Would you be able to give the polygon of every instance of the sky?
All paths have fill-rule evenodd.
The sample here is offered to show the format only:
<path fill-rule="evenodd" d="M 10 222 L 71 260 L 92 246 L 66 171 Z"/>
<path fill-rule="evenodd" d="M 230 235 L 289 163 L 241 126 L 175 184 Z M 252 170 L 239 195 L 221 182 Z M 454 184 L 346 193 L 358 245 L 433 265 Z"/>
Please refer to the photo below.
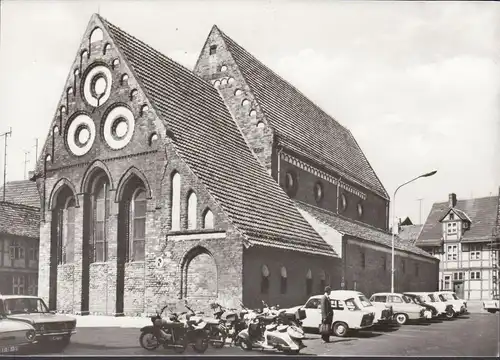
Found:
<path fill-rule="evenodd" d="M 39 151 L 43 146 L 67 77 L 91 15 L 98 12 L 106 19 L 192 70 L 210 29 L 214 24 L 278 74 L 290 82 L 344 126 L 350 129 L 390 195 L 399 185 L 426 172 L 438 170 L 433 177 L 419 179 L 397 191 L 396 217 L 410 217 L 414 223 L 425 220 L 433 202 L 447 201 L 449 193 L 456 193 L 458 199 L 498 195 L 500 183 L 500 165 L 494 154 L 500 154 L 500 8 L 495 2 L 441 2 L 275 1 L 41 1 L 3 0 L 1 4 L 0 43 L 0 134 L 12 130 L 12 136 L 8 138 L 7 165 L 7 181 L 24 179 L 25 152 L 29 150 L 27 170 L 33 170 L 35 163 L 35 138 L 39 140 Z M 0 162 L 3 170 L 3 137 L 0 141 Z"/>

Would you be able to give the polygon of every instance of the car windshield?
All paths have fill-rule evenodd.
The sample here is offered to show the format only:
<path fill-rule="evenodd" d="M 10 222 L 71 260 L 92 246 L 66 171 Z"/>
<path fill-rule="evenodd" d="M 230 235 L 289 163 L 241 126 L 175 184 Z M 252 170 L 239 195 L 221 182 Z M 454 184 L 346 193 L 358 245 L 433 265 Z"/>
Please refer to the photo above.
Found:
<path fill-rule="evenodd" d="M 406 304 L 407 303 L 411 303 L 413 302 L 411 298 L 405 295 L 402 296 L 402 297 Z"/>
<path fill-rule="evenodd" d="M 415 299 L 417 303 L 425 303 L 425 298 L 422 296 L 416 296 Z"/>
<path fill-rule="evenodd" d="M 432 294 L 428 294 L 429 299 L 433 302 L 437 302 L 437 301 L 436 297 Z"/>
<path fill-rule="evenodd" d="M 456 294 L 452 293 L 451 295 L 454 300 L 459 300 L 459 299 Z"/>
<path fill-rule="evenodd" d="M 356 304 L 354 299 L 352 298 L 350 299 L 345 300 L 345 304 L 348 309 L 351 310 L 359 310 L 359 308 Z"/>
<path fill-rule="evenodd" d="M 361 303 L 364 307 L 368 307 L 373 306 L 371 302 L 365 297 L 367 296 L 362 295 L 358 297 Z"/>
<path fill-rule="evenodd" d="M 49 311 L 42 299 L 36 298 L 12 298 L 10 299 L 5 299 L 3 300 L 5 314 L 10 315 L 18 314 L 35 313 L 48 313 Z"/>
<path fill-rule="evenodd" d="M 441 294 L 438 295 L 439 299 L 443 302 L 446 302 L 447 301 L 445 297 Z"/>

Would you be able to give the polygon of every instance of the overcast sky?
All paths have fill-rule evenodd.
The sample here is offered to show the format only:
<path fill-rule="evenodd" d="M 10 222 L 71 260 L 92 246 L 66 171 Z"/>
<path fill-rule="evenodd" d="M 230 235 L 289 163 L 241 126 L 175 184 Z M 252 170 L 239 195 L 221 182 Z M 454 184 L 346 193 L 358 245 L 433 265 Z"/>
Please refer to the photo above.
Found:
<path fill-rule="evenodd" d="M 24 151 L 30 151 L 28 169 L 33 169 L 35 160 L 35 137 L 42 147 L 82 36 L 91 15 L 99 10 L 102 16 L 175 60 L 192 69 L 211 27 L 216 24 L 228 35 L 304 93 L 352 132 L 391 196 L 397 186 L 423 173 L 437 169 L 437 174 L 409 185 L 398 192 L 396 215 L 419 222 L 419 199 L 423 197 L 422 220 L 426 218 L 433 202 L 447 200 L 448 193 L 455 192 L 459 199 L 497 194 L 500 183 L 499 153 L 500 77 L 500 10 L 498 4 L 491 2 L 421 2 L 247 1 L 38 1 L 3 0 L 1 5 L 0 80 L 0 134 L 12 127 L 13 133 L 8 143 L 8 181 L 24 178 Z M 3 166 L 3 141 L 0 140 L 0 162 Z"/>

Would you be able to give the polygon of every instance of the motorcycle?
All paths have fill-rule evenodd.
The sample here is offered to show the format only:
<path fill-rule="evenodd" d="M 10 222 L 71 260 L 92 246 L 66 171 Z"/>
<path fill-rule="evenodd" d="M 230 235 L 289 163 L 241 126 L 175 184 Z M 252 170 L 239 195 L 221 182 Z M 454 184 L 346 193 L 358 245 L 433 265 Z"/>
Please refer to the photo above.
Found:
<path fill-rule="evenodd" d="M 208 338 L 208 342 L 212 347 L 217 348 L 221 348 L 225 345 L 227 337 L 227 330 L 224 325 L 219 319 L 213 318 L 204 317 L 204 312 L 199 312 L 195 313 L 193 309 L 188 306 L 187 302 L 185 302 L 185 306 L 196 318 L 198 317 L 203 320 L 206 324 L 206 330 Z"/>
<path fill-rule="evenodd" d="M 141 334 L 139 340 L 141 347 L 149 351 L 155 350 L 161 345 L 166 349 L 171 348 L 178 353 L 183 353 L 189 344 L 198 353 L 204 353 L 208 347 L 208 338 L 204 329 L 206 325 L 201 319 L 191 319 L 190 315 L 184 312 L 179 315 L 176 313 L 172 313 L 167 321 L 162 315 L 168 305 L 151 317 L 152 325 L 146 326 L 140 329 Z"/>
<path fill-rule="evenodd" d="M 299 353 L 301 349 L 306 347 L 301 340 L 305 338 L 303 330 L 295 326 L 279 325 L 276 323 L 277 315 L 268 313 L 255 314 L 248 316 L 248 327 L 240 332 L 238 335 L 240 347 L 247 352 L 253 349 L 267 350 L 274 349 L 287 353 L 294 354 Z"/>
<path fill-rule="evenodd" d="M 226 330 L 227 337 L 231 339 L 230 345 L 237 344 L 237 336 L 239 332 L 246 328 L 246 325 L 243 318 L 247 312 L 244 308 L 238 315 L 237 309 L 229 309 L 222 307 L 219 303 L 213 303 L 210 307 L 214 310 L 214 317 L 220 321 L 222 327 Z"/>
<path fill-rule="evenodd" d="M 263 313 L 277 316 L 277 320 L 276 320 L 279 325 L 283 325 L 294 326 L 298 328 L 302 328 L 302 322 L 299 316 L 295 312 L 294 314 L 290 313 L 286 313 L 286 309 L 279 309 L 279 305 L 271 307 L 266 303 L 262 300 L 263 308 Z"/>

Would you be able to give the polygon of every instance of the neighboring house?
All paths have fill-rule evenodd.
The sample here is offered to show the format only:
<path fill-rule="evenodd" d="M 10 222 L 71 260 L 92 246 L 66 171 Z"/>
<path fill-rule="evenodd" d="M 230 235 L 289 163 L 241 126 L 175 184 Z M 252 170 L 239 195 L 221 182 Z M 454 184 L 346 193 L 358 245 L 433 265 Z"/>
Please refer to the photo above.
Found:
<path fill-rule="evenodd" d="M 22 204 L 27 206 L 40 208 L 40 196 L 37 187 L 35 183 L 29 180 L 20 180 L 16 181 L 12 181 L 8 182 L 5 188 L 5 202 L 13 203 L 18 204 Z M 4 200 L 3 199 L 3 193 L 4 189 L 3 185 L 0 189 L 0 201 Z"/>
<path fill-rule="evenodd" d="M 416 244 L 415 243 L 424 225 L 401 225 L 399 228 L 399 232 L 398 234 L 399 238 L 412 244 Z"/>
<path fill-rule="evenodd" d="M 410 218 L 408 217 L 406 217 L 404 221 L 400 222 L 400 226 L 405 226 L 414 225 Z"/>
<path fill-rule="evenodd" d="M 39 233 L 39 208 L 5 202 L 0 202 L 0 294 L 20 294 L 37 295 L 38 273 Z"/>
<path fill-rule="evenodd" d="M 39 292 L 54 310 L 87 314 L 136 314 L 152 312 L 166 302 L 187 300 L 200 309 L 215 301 L 230 306 L 260 306 L 261 300 L 286 307 L 302 303 L 312 294 L 320 293 L 325 286 L 367 289 L 376 281 L 376 292 L 390 288 L 390 236 L 387 232 L 389 196 L 350 132 L 214 27 L 208 38 L 193 73 L 97 15 L 92 16 L 72 66 L 34 174 L 42 203 Z M 397 241 L 398 287 L 401 291 L 414 282 L 410 289 L 436 290 L 438 260 L 415 247 Z M 326 234 L 316 232 L 315 207 L 327 213 Z M 359 272 L 356 263 L 365 264 Z"/>
<path fill-rule="evenodd" d="M 498 293 L 498 241 L 497 233 L 499 210 L 499 196 L 493 196 L 480 198 L 457 200 L 456 194 L 451 193 L 449 197 L 449 202 L 434 203 L 417 241 L 416 245 L 440 258 L 440 287 L 445 290 L 454 290 L 459 297 L 466 299 L 488 299 L 493 294 Z"/>

